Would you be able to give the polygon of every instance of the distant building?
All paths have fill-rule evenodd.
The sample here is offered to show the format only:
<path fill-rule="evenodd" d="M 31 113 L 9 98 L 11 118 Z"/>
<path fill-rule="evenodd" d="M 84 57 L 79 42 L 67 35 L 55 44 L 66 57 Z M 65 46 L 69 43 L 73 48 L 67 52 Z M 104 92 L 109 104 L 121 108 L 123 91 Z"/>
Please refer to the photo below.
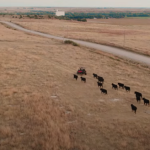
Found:
<path fill-rule="evenodd" d="M 57 16 L 65 16 L 65 12 L 63 11 L 59 11 L 57 10 L 55 14 Z"/>

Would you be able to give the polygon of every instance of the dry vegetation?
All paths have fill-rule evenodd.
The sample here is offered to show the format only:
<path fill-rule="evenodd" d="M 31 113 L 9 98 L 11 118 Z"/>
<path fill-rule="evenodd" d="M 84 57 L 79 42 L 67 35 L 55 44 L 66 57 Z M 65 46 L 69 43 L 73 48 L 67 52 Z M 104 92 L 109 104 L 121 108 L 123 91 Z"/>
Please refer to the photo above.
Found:
<path fill-rule="evenodd" d="M 29 150 L 51 150 L 49 149 L 58 150 L 62 149 L 79 150 L 98 150 L 102 149 L 127 150 L 148 150 L 150 146 L 149 141 L 150 137 L 149 133 L 150 129 L 150 106 L 144 106 L 143 102 L 137 104 L 133 93 L 135 90 L 143 93 L 144 97 L 150 99 L 149 90 L 150 92 L 150 69 L 134 63 L 97 51 L 83 47 L 75 47 L 71 45 L 67 45 L 57 41 L 27 34 L 7 28 L 0 24 L 0 43 L 1 47 L 0 64 L 0 126 L 0 150 L 16 150 L 20 149 Z M 105 78 L 104 88 L 108 89 L 108 95 L 101 94 L 95 80 L 92 76 L 93 72 L 97 73 Z M 82 83 L 80 80 L 76 81 L 73 79 L 73 75 L 81 65 L 87 69 L 87 83 Z M 131 87 L 131 92 L 127 93 L 123 90 L 114 91 L 111 87 L 112 82 L 122 82 Z M 136 116 L 131 110 L 130 104 L 133 103 L 138 107 Z M 58 21 L 46 22 L 51 26 L 60 22 Z M 51 28 L 48 26 L 43 26 L 44 30 L 50 32 Z M 37 21 L 30 23 L 35 28 Z M 75 23 L 70 23 L 74 26 L 79 24 Z M 28 22 L 23 23 L 22 24 L 27 26 Z M 41 25 L 45 25 L 44 21 Z M 68 23 L 64 21 L 63 24 Z"/>
<path fill-rule="evenodd" d="M 150 56 L 150 19 L 102 19 L 98 20 L 96 19 L 90 20 L 89 19 L 87 23 L 83 23 L 75 21 L 69 21 L 50 19 L 51 20 L 46 19 L 42 20 L 42 22 L 38 20 L 32 19 L 34 20 L 28 19 L 24 19 L 22 20 L 16 20 L 12 21 L 26 28 L 54 35 L 70 38 L 79 39 L 92 42 L 115 46 L 118 47 L 122 47 L 128 50 L 130 50 L 139 53 L 145 54 Z M 124 41 L 125 38 L 125 43 Z"/>
<path fill-rule="evenodd" d="M 0 148 L 1 150 L 16 149 L 34 149 L 38 150 L 43 149 L 67 149 L 71 147 L 71 142 L 66 117 L 65 110 L 61 108 L 61 104 L 59 105 L 55 102 L 51 96 L 56 95 L 56 91 L 57 81 L 54 77 L 52 70 L 49 70 L 49 67 L 53 68 L 47 64 L 46 57 L 44 60 L 44 64 L 41 57 L 46 53 L 43 51 L 36 52 L 39 46 L 43 45 L 39 43 L 45 42 L 45 39 L 42 39 L 26 35 L 6 28 L 1 25 L 0 28 L 1 35 L 0 40 L 1 47 L 0 64 L 0 72 L 1 70 L 0 81 L 1 86 L 0 95 Z M 52 44 L 56 44 L 53 41 Z M 39 39 L 41 42 L 38 42 Z M 58 97 L 55 98 L 58 100 Z"/>

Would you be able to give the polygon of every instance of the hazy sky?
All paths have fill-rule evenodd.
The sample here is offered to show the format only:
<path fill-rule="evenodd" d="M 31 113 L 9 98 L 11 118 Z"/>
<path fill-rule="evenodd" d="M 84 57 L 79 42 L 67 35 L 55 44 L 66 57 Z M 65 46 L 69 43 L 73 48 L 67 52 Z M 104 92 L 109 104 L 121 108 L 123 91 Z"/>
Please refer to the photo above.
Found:
<path fill-rule="evenodd" d="M 42 6 L 48 6 L 65 7 L 65 6 L 68 7 L 150 7 L 150 0 L 0 0 L 0 7 L 7 6 Z"/>

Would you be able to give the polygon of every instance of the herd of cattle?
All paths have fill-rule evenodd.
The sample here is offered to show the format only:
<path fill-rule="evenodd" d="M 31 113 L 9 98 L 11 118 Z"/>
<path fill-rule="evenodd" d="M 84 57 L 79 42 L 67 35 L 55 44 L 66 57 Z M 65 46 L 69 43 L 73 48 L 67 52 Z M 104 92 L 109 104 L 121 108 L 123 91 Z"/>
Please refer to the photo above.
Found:
<path fill-rule="evenodd" d="M 93 77 L 97 79 L 98 80 L 97 84 L 99 88 L 100 86 L 100 89 L 101 93 L 108 94 L 106 89 L 103 88 L 104 78 L 97 75 L 98 74 L 93 73 Z M 136 92 L 135 90 L 135 94 L 137 102 L 140 102 L 141 100 L 141 98 L 144 102 L 144 105 L 149 105 L 149 100 L 145 98 L 142 98 L 142 96 L 143 95 L 139 92 Z M 125 90 L 130 92 L 130 87 L 123 85 L 125 84 L 119 83 L 118 84 L 118 85 L 117 85 L 113 83 L 112 82 L 112 87 L 113 89 L 118 90 L 118 86 L 119 86 L 119 88 L 125 89 Z M 137 107 L 132 104 L 131 105 L 132 112 L 133 110 L 136 114 L 137 108 Z M 80 80 L 86 83 L 86 78 L 84 77 L 79 77 L 82 79 Z M 76 79 L 78 79 L 78 75 L 74 74 L 74 79 L 78 80 Z"/>

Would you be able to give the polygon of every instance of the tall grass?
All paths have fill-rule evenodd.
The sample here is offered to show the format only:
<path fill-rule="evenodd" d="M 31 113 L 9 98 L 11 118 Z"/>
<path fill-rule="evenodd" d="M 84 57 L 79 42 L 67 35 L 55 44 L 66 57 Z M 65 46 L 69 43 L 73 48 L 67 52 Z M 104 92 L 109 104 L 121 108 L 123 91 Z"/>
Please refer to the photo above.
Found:
<path fill-rule="evenodd" d="M 70 148 L 71 146 L 71 141 L 70 139 L 68 127 L 65 122 L 66 118 L 64 111 L 59 108 L 56 103 L 51 100 L 52 99 L 41 97 L 37 98 L 37 95 L 30 95 L 30 97 L 27 97 L 17 105 L 9 105 L 2 106 L 7 109 L 4 116 L 6 118 L 2 118 L 6 121 L 1 120 L 0 129 L 0 144 L 1 142 L 0 149 L 3 150 L 13 149 L 44 150 L 65 150 Z M 2 108 L 0 112 L 1 114 L 2 112 Z"/>

